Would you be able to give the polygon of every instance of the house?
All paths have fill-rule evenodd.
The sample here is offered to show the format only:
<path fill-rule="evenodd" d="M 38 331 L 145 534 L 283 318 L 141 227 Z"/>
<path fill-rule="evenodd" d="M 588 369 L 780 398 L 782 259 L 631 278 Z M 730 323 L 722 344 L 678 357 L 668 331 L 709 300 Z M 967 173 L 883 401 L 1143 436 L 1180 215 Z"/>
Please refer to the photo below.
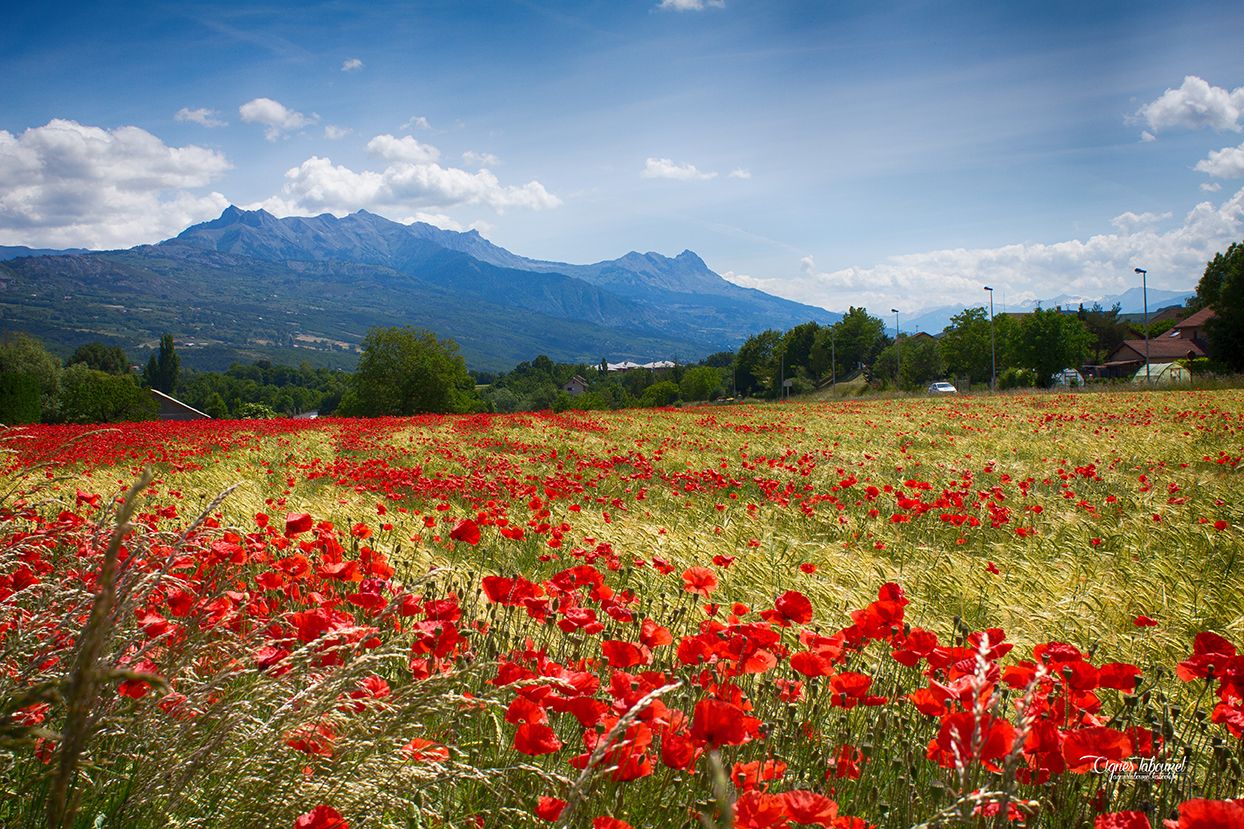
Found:
<path fill-rule="evenodd" d="M 163 421 L 186 421 L 206 419 L 211 419 L 210 416 L 173 397 L 153 388 L 148 390 L 158 406 L 158 418 Z"/>
<path fill-rule="evenodd" d="M 1205 324 L 1216 315 L 1212 308 L 1207 307 L 1200 310 L 1178 323 L 1162 335 L 1161 339 L 1167 339 L 1180 340 L 1184 342 L 1194 342 L 1201 347 L 1203 351 L 1207 350 L 1208 340 L 1205 331 Z"/>
<path fill-rule="evenodd" d="M 585 393 L 588 389 L 588 382 L 582 377 L 576 374 L 562 386 L 562 390 L 573 397 Z"/>
<path fill-rule="evenodd" d="M 1215 316 L 1213 309 L 1205 308 L 1191 315 L 1160 336 L 1150 338 L 1148 342 L 1148 352 L 1151 368 L 1159 364 L 1202 357 L 1206 356 L 1208 344 L 1204 329 L 1206 322 Z M 1140 339 L 1126 339 L 1108 358 L 1105 364 L 1097 368 L 1100 377 L 1128 377 L 1144 366 L 1146 357 L 1146 340 Z"/>

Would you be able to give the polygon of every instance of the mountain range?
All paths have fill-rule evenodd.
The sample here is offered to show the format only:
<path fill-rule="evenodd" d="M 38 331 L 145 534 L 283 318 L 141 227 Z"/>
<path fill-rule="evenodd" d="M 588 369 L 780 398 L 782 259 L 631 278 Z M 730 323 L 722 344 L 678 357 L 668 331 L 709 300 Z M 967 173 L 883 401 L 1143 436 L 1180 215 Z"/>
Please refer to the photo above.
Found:
<path fill-rule="evenodd" d="M 263 210 L 244 210 L 230 206 L 217 219 L 199 224 L 164 242 L 115 251 L 52 251 L 8 247 L 0 251 L 0 310 L 8 329 L 25 330 L 63 353 L 88 340 L 121 345 L 137 362 L 165 331 L 174 334 L 184 363 L 201 369 L 226 367 L 232 361 L 261 359 L 351 368 L 366 331 L 373 326 L 414 325 L 456 340 L 472 369 L 500 370 L 543 353 L 561 361 L 695 360 L 715 351 L 735 348 L 752 334 L 767 328 L 785 329 L 806 321 L 833 323 L 841 315 L 729 283 L 689 250 L 674 257 L 633 251 L 618 259 L 583 265 L 528 259 L 493 244 L 474 231 L 456 232 L 421 223 L 404 225 L 361 210 L 351 215 L 278 218 Z"/>

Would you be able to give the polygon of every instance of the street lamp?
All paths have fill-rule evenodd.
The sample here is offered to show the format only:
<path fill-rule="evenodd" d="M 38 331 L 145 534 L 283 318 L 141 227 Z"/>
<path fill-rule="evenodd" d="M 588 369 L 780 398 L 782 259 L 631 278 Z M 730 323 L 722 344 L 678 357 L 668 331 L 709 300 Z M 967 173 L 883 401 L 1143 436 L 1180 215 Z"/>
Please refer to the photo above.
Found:
<path fill-rule="evenodd" d="M 1144 326 L 1145 348 L 1146 374 L 1146 384 L 1151 386 L 1150 367 L 1149 328 L 1149 322 L 1147 304 L 1147 270 L 1137 267 L 1133 271 L 1142 276 L 1142 291 L 1144 307 Z"/>
<path fill-rule="evenodd" d="M 997 376 L 996 367 L 996 347 L 994 317 L 994 289 L 989 286 L 984 286 L 984 290 L 990 293 L 990 316 L 991 338 L 991 391 L 996 392 L 996 380 Z"/>
<path fill-rule="evenodd" d="M 896 349 L 896 388 L 901 388 L 901 349 L 899 319 L 899 313 L 898 309 L 891 308 L 891 312 L 895 314 L 896 320 L 896 335 L 895 339 Z"/>

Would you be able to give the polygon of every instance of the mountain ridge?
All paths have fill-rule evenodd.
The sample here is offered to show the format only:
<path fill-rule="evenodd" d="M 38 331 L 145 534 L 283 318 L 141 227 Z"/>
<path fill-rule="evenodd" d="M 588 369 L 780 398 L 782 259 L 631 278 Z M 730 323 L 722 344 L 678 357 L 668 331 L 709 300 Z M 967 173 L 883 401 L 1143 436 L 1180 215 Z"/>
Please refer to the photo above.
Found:
<path fill-rule="evenodd" d="M 228 207 L 217 218 L 188 227 L 172 239 L 119 251 L 63 253 L 12 259 L 0 265 L 0 310 L 64 350 L 94 338 L 142 352 L 165 331 L 174 331 L 187 362 L 216 368 L 236 359 L 306 360 L 343 367 L 351 366 L 366 330 L 375 325 L 413 324 L 458 341 L 472 368 L 502 369 L 542 353 L 566 361 L 693 359 L 740 344 L 749 335 L 765 328 L 787 328 L 804 321 L 832 322 L 840 315 L 730 284 L 687 249 L 675 257 L 636 252 L 587 266 L 524 258 L 495 245 L 474 231 L 456 232 L 421 223 L 405 225 L 362 211 L 346 216 L 276 217 L 266 211 Z"/>

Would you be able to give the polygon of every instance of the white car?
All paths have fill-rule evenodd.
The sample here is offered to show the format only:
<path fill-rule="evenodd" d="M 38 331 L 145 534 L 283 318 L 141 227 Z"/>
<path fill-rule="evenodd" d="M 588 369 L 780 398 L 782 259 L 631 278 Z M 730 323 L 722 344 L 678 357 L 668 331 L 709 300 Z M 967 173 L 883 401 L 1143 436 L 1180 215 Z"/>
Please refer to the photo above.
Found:
<path fill-rule="evenodd" d="M 952 394 L 956 394 L 957 390 L 953 385 L 947 382 L 934 382 L 928 388 L 928 393 L 933 395 Z"/>

